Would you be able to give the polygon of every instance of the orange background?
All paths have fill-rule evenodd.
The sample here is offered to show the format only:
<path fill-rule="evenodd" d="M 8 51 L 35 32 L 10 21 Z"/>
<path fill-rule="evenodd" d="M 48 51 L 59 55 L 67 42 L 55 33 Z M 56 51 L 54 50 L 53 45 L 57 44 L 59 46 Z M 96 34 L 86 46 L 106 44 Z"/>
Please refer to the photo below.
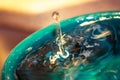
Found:
<path fill-rule="evenodd" d="M 14 48 L 19 42 L 29 35 L 37 30 L 42 28 L 52 23 L 53 23 L 53 21 L 51 17 L 51 13 L 54 11 L 56 11 L 60 12 L 61 20 L 78 15 L 95 12 L 102 11 L 120 10 L 120 0 L 0 0 L 0 71 L 5 61 L 5 60 L 10 52 L 10 50 Z"/>

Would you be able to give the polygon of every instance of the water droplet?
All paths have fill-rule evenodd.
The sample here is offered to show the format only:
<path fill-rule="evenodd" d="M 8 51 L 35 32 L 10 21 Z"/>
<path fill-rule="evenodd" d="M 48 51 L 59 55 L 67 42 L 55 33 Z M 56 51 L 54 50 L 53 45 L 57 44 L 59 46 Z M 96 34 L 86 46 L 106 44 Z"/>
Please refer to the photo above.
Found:
<path fill-rule="evenodd" d="M 60 17 L 59 12 L 55 11 L 52 13 L 52 15 L 53 19 L 57 22 L 58 22 Z"/>

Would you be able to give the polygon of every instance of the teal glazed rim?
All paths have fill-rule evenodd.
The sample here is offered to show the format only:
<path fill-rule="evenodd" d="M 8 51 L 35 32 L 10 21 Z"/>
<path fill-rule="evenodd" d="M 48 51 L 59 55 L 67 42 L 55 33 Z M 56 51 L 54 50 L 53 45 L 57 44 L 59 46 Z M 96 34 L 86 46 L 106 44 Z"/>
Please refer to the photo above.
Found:
<path fill-rule="evenodd" d="M 23 58 L 32 51 L 36 50 L 38 47 L 39 46 L 43 44 L 44 43 L 46 42 L 44 41 L 49 39 L 49 40 L 53 39 L 54 36 L 53 33 L 55 30 L 55 26 L 56 28 L 55 24 L 51 24 L 53 25 L 50 25 L 43 29 L 39 30 L 31 35 L 29 36 L 21 42 L 12 50 L 5 63 L 2 70 L 2 80 L 16 80 L 17 76 L 16 78 L 15 71 L 16 69 L 18 64 L 20 64 Z M 72 18 L 67 19 L 60 22 L 61 26 L 61 27 L 63 30 L 64 31 L 62 32 L 67 31 L 76 25 L 84 26 L 87 25 L 94 23 L 98 21 L 113 19 L 120 19 L 120 11 L 110 11 L 106 12 L 100 12 L 88 14 L 77 16 L 76 16 Z"/>

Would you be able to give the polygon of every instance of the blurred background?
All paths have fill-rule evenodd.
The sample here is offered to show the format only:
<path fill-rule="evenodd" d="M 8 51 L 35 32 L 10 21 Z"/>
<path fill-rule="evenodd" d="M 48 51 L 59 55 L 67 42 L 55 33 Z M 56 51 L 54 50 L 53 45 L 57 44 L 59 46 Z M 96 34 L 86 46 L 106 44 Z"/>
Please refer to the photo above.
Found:
<path fill-rule="evenodd" d="M 75 16 L 84 14 L 89 13 L 104 11 L 107 11 L 120 10 L 120 0 L 0 0 L 0 72 L 1 70 L 5 60 L 9 54 L 12 49 L 22 40 L 29 35 L 37 30 L 41 29 L 50 24 L 54 22 L 53 21 L 51 17 L 51 15 L 53 11 L 57 11 L 60 13 L 61 19 L 61 20 Z"/>

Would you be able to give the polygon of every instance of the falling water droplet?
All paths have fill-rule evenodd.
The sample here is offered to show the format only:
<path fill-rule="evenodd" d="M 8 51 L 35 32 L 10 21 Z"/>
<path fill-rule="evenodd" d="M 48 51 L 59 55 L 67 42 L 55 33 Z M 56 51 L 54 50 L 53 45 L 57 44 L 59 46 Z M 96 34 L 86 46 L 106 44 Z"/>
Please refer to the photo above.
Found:
<path fill-rule="evenodd" d="M 58 22 L 60 18 L 59 12 L 55 11 L 52 13 L 53 20 L 54 18 L 56 22 Z"/>

